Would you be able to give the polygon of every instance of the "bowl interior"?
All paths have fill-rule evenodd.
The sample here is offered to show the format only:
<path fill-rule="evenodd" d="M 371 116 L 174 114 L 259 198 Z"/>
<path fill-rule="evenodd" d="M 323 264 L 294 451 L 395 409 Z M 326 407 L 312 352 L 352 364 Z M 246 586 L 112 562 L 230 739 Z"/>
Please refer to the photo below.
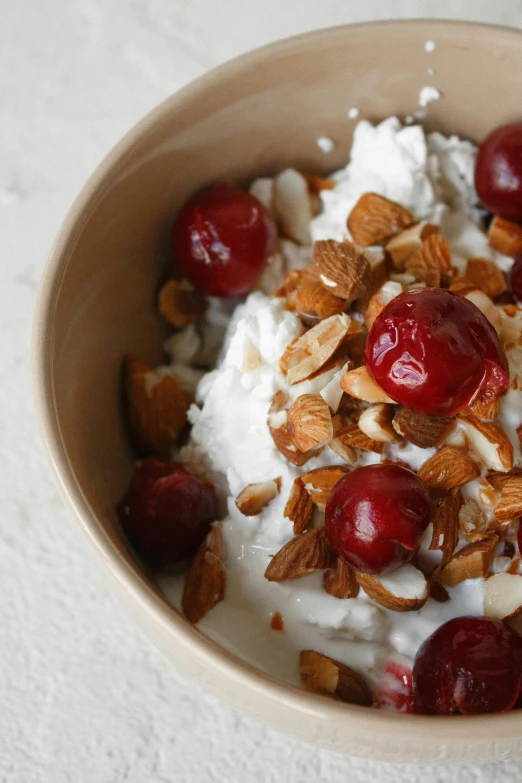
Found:
<path fill-rule="evenodd" d="M 354 122 L 346 116 L 350 107 L 358 107 L 361 118 L 377 121 L 395 113 L 402 117 L 418 110 L 419 90 L 430 83 L 441 91 L 442 99 L 428 106 L 425 127 L 478 140 L 494 127 L 517 118 L 522 35 L 510 30 L 454 23 L 399 22 L 338 28 L 279 43 L 222 66 L 171 98 L 145 119 L 118 145 L 89 181 L 68 216 L 55 245 L 42 289 L 35 329 L 35 385 L 45 437 L 62 488 L 102 562 L 132 603 L 146 602 L 155 589 L 127 552 L 113 510 L 132 472 L 132 457 L 122 420 L 120 402 L 120 371 L 122 355 L 130 351 L 152 362 L 160 361 L 163 327 L 155 313 L 155 297 L 161 277 L 170 263 L 169 230 L 175 210 L 197 187 L 224 178 L 246 181 L 262 173 L 274 173 L 288 165 L 306 171 L 324 174 L 346 163 Z M 398 753 L 375 750 L 369 736 L 368 748 L 348 746 L 345 738 L 323 734 L 338 708 L 301 693 L 298 708 L 307 707 L 314 730 L 293 729 L 300 735 L 336 749 L 387 758 Z M 173 646 L 173 628 L 180 634 L 186 622 L 172 609 L 164 606 L 153 622 L 165 626 L 155 635 L 164 647 Z M 205 648 L 209 663 L 218 659 L 217 648 L 192 629 L 183 636 L 200 652 Z M 513 743 L 522 728 L 515 729 L 495 715 L 498 734 Z M 337 142 L 334 151 L 325 156 L 315 142 L 323 134 Z M 455 759 L 459 752 L 450 734 L 459 735 L 460 729 L 443 737 Z M 227 656 L 228 666 L 237 672 L 248 670 Z M 268 687 L 269 678 L 260 674 L 255 688 Z M 443 741 L 438 728 L 424 744 Z M 280 690 L 290 705 L 292 688 L 282 685 Z M 408 761 L 414 759 L 403 741 L 400 752 Z M 435 51 L 426 51 L 427 40 L 435 41 Z M 357 709 L 343 707 L 346 716 L 357 714 Z"/>

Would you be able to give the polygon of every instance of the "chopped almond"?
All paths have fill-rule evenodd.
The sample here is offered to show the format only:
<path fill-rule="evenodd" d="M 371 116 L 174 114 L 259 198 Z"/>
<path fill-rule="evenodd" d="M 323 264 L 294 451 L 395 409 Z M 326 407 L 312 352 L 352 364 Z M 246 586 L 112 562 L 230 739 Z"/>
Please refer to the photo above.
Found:
<path fill-rule="evenodd" d="M 392 425 L 392 421 L 393 411 L 391 405 L 384 403 L 376 403 L 363 411 L 358 420 L 358 425 L 361 431 L 369 438 L 374 441 L 386 443 L 395 443 L 401 441 L 401 436 L 397 434 Z"/>
<path fill-rule="evenodd" d="M 356 243 L 362 246 L 376 245 L 409 226 L 413 221 L 413 217 L 410 212 L 397 203 L 375 193 L 368 192 L 362 195 L 348 217 L 348 228 L 353 239 Z"/>
<path fill-rule="evenodd" d="M 464 427 L 477 454 L 488 469 L 506 472 L 513 468 L 513 447 L 501 425 L 496 422 L 487 422 L 475 416 L 462 416 L 458 419 Z"/>
<path fill-rule="evenodd" d="M 352 396 L 367 402 L 374 403 L 395 403 L 378 385 L 369 374 L 366 367 L 360 367 L 346 373 L 341 380 L 341 387 L 343 391 Z"/>
<path fill-rule="evenodd" d="M 405 270 L 415 276 L 416 280 L 425 282 L 428 287 L 436 287 L 440 286 L 441 282 L 448 282 L 451 276 L 451 255 L 449 246 L 447 240 L 439 234 L 430 234 L 423 242 L 421 247 L 413 254 L 405 260 Z"/>
<path fill-rule="evenodd" d="M 495 420 L 498 416 L 500 409 L 500 399 L 498 396 L 496 399 L 487 401 L 479 400 L 475 401 L 465 412 L 469 415 L 477 417 L 480 419 L 491 421 Z"/>
<path fill-rule="evenodd" d="M 397 412 L 393 418 L 393 427 L 398 434 L 413 444 L 422 448 L 428 448 L 437 446 L 443 437 L 454 424 L 454 420 L 444 416 L 432 416 L 419 413 L 406 408 L 402 408 Z"/>
<path fill-rule="evenodd" d="M 330 293 L 350 303 L 359 297 L 363 292 L 368 284 L 370 267 L 366 257 L 350 242 L 337 242 L 333 240 L 323 240 L 315 242 L 313 260 L 319 272 L 322 284 Z"/>
<path fill-rule="evenodd" d="M 501 488 L 501 495 L 495 510 L 495 516 L 497 520 L 501 522 L 514 520 L 519 518 L 522 514 L 522 476 L 518 475 L 507 478 Z"/>
<path fill-rule="evenodd" d="M 489 576 L 481 585 L 484 595 L 484 612 L 485 616 L 500 620 L 507 620 L 515 617 L 522 613 L 522 576 L 518 574 L 504 573 L 500 573 Z"/>
<path fill-rule="evenodd" d="M 348 301 L 332 294 L 318 279 L 307 278 L 296 290 L 295 308 L 302 322 L 307 326 L 314 326 L 319 322 L 334 315 L 340 314 L 346 311 L 348 307 Z"/>
<path fill-rule="evenodd" d="M 476 289 L 469 292 L 464 295 L 467 300 L 472 302 L 483 314 L 495 329 L 498 335 L 500 333 L 502 325 L 502 320 L 500 312 L 491 299 L 486 294 L 481 291 Z"/>
<path fill-rule="evenodd" d="M 383 284 L 381 288 L 372 296 L 364 313 L 366 328 L 370 330 L 377 317 L 384 308 L 389 302 L 403 291 L 402 286 L 400 283 L 389 280 Z"/>
<path fill-rule="evenodd" d="M 359 587 L 354 569 L 339 559 L 338 559 L 335 568 L 325 571 L 323 578 L 323 585 L 327 593 L 339 599 L 345 599 L 356 598 L 359 592 Z"/>
<path fill-rule="evenodd" d="M 281 371 L 283 375 L 286 375 L 288 371 L 288 359 L 292 352 L 297 342 L 301 338 L 296 337 L 288 344 L 283 353 L 279 361 L 279 366 Z"/>
<path fill-rule="evenodd" d="M 235 504 L 241 513 L 246 516 L 256 516 L 279 494 L 281 487 L 281 477 L 272 480 L 249 484 L 239 494 L 236 498 Z"/>
<path fill-rule="evenodd" d="M 307 379 L 328 361 L 339 347 L 348 332 L 350 321 L 350 317 L 344 315 L 335 315 L 322 321 L 299 338 L 295 344 L 287 360 L 287 381 L 291 385 Z"/>
<path fill-rule="evenodd" d="M 343 466 L 326 466 L 314 469 L 302 475 L 301 480 L 311 496 L 312 501 L 319 509 L 324 511 L 329 494 L 332 489 L 350 470 Z"/>
<path fill-rule="evenodd" d="M 492 298 L 497 297 L 506 292 L 507 288 L 506 280 L 503 273 L 493 262 L 483 258 L 469 258 L 466 271 L 466 277 L 475 283 L 476 287 Z"/>
<path fill-rule="evenodd" d="M 180 328 L 187 326 L 196 322 L 203 314 L 206 308 L 206 299 L 201 293 L 196 291 L 190 283 L 186 280 L 171 280 L 164 284 L 159 293 L 158 306 L 159 312 L 170 325 Z"/>
<path fill-rule="evenodd" d="M 334 567 L 336 559 L 328 544 L 324 527 L 310 530 L 292 539 L 272 557 L 265 572 L 265 578 L 269 581 L 279 582 L 302 577 L 317 571 Z"/>
<path fill-rule="evenodd" d="M 434 510 L 432 517 L 433 532 L 429 550 L 440 550 L 442 553 L 442 558 L 439 564 L 438 570 L 440 571 L 451 559 L 459 541 L 459 513 L 462 503 L 462 497 L 459 489 L 452 491 L 441 505 Z"/>
<path fill-rule="evenodd" d="M 350 424 L 335 433 L 335 440 L 351 448 L 355 449 L 359 448 L 363 450 L 373 452 L 378 454 L 382 454 L 384 447 L 384 443 L 371 438 L 359 428 L 358 424 Z"/>
<path fill-rule="evenodd" d="M 373 701 L 371 692 L 361 675 L 342 663 L 312 650 L 305 650 L 300 653 L 299 669 L 304 687 L 315 693 L 333 696 L 347 703 L 363 706 L 371 706 Z"/>
<path fill-rule="evenodd" d="M 476 464 L 465 454 L 452 446 L 445 446 L 424 463 L 419 470 L 417 475 L 429 489 L 446 490 L 453 489 L 477 477 L 480 472 Z"/>
<path fill-rule="evenodd" d="M 458 551 L 438 574 L 439 580 L 446 586 L 453 586 L 467 579 L 486 576 L 498 542 L 498 538 L 492 535 L 468 544 Z"/>
<path fill-rule="evenodd" d="M 306 530 L 312 522 L 314 509 L 312 499 L 301 478 L 296 478 L 293 483 L 291 492 L 284 510 L 284 517 L 290 519 L 293 524 L 294 535 L 298 535 Z"/>
<path fill-rule="evenodd" d="M 289 409 L 287 428 L 292 441 L 299 451 L 304 452 L 324 447 L 329 443 L 333 435 L 333 429 L 329 406 L 320 395 L 306 394 L 298 397 Z"/>
<path fill-rule="evenodd" d="M 288 168 L 279 174 L 274 181 L 274 197 L 273 202 L 275 215 L 281 231 L 284 236 L 302 245 L 307 245 L 311 244 L 310 223 L 314 215 L 307 182 L 303 175 L 294 169 Z"/>
<path fill-rule="evenodd" d="M 226 576 L 224 546 L 221 525 L 216 523 L 199 548 L 186 579 L 182 599 L 182 606 L 183 612 L 189 621 L 196 624 L 213 608 L 224 598 L 226 585 Z"/>
<path fill-rule="evenodd" d="M 386 250 L 389 254 L 396 269 L 404 269 L 404 263 L 408 257 L 421 248 L 423 242 L 431 233 L 439 233 L 439 227 L 423 221 L 407 228 L 400 233 L 392 237 L 386 245 Z"/>
<path fill-rule="evenodd" d="M 498 252 L 504 255 L 509 256 L 514 258 L 522 248 L 522 226 L 504 219 L 497 216 L 493 220 L 490 225 L 488 233 L 488 240 L 491 247 Z"/>
<path fill-rule="evenodd" d="M 420 609 L 427 600 L 429 593 L 429 585 L 428 581 L 422 572 L 411 564 L 406 564 L 389 574 L 379 575 L 364 574 L 357 571 L 357 580 L 360 586 L 370 598 L 386 608 L 400 612 L 414 611 Z"/>
<path fill-rule="evenodd" d="M 512 479 L 522 477 L 522 468 L 516 467 L 507 473 L 494 471 L 488 471 L 486 478 L 489 484 L 497 491 L 501 491 L 505 484 Z"/>
<path fill-rule="evenodd" d="M 280 632 L 284 632 L 284 622 L 281 613 L 277 610 L 273 615 L 271 619 L 270 626 L 272 630 Z"/>

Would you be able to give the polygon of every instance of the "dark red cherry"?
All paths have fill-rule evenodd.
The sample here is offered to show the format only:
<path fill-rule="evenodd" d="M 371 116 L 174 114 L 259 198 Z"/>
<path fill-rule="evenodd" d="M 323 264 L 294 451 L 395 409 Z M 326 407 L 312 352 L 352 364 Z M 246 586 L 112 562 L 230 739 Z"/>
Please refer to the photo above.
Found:
<path fill-rule="evenodd" d="M 422 645 L 416 655 L 413 670 L 413 687 L 416 706 L 419 712 L 430 714 L 475 714 L 507 711 L 513 708 L 518 698 L 522 683 L 522 638 L 513 628 L 499 621 L 486 618 L 460 617 L 449 621 L 436 630 Z"/>
<path fill-rule="evenodd" d="M 276 227 L 273 219 L 267 209 L 258 199 L 231 183 L 222 182 L 196 194 L 182 207 L 175 220 L 172 231 L 172 242 L 175 258 L 183 275 L 190 280 L 196 289 L 208 295 L 219 297 L 243 297 L 254 288 L 265 264 L 275 247 Z"/>
<path fill-rule="evenodd" d="M 156 567 L 170 565 L 193 555 L 210 530 L 211 525 L 217 518 L 217 501 L 213 487 L 201 481 L 189 473 L 181 463 L 148 457 L 139 467 L 132 478 L 127 491 L 117 506 L 118 514 L 123 530 L 136 550 L 147 562 Z"/>
<path fill-rule="evenodd" d="M 483 141 L 479 148 L 475 168 L 475 184 L 478 195 L 484 206 L 493 213 L 511 221 L 522 222 L 522 123 L 517 123 L 503 126 L 496 129 Z"/>
<path fill-rule="evenodd" d="M 460 295 L 440 288 L 430 288 L 422 290 L 405 292 L 391 300 L 376 318 L 367 339 L 365 355 L 368 370 L 378 384 L 392 399 L 406 407 L 425 414 L 453 416 L 476 399 L 491 401 L 500 395 L 509 384 L 508 364 L 504 349 L 494 328 L 476 306 Z"/>
<path fill-rule="evenodd" d="M 516 255 L 511 271 L 511 287 L 513 292 L 518 300 L 522 302 L 522 251 Z"/>
<path fill-rule="evenodd" d="M 430 497 L 425 487 L 413 472 L 397 465 L 386 464 L 361 467 L 344 476 L 333 488 L 329 495 L 325 512 L 325 523 L 329 544 L 339 558 L 359 571 L 372 574 L 381 574 L 390 572 L 412 559 L 419 545 L 421 537 L 430 521 L 431 509 Z"/>

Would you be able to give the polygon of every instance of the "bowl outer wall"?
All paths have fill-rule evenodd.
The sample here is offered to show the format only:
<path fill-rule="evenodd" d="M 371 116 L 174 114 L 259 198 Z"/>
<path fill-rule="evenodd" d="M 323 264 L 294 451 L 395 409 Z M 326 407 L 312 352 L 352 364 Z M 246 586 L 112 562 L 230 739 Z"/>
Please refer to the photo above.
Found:
<path fill-rule="evenodd" d="M 522 33 L 510 29 L 467 23 L 428 21 L 402 21 L 345 26 L 303 35 L 250 52 L 208 73 L 166 100 L 132 129 L 97 168 L 73 204 L 55 241 L 41 286 L 34 325 L 33 374 L 37 412 L 56 481 L 102 570 L 128 610 L 155 644 L 198 681 L 239 708 L 282 731 L 325 748 L 373 759 L 415 763 L 476 762 L 522 755 L 522 712 L 467 718 L 403 716 L 341 704 L 285 684 L 247 664 L 204 636 L 167 603 L 125 546 L 113 509 L 132 473 L 132 460 L 121 417 L 119 370 L 123 353 L 131 351 L 154 363 L 160 361 L 163 330 L 153 308 L 159 279 L 165 274 L 169 229 L 175 209 L 198 187 L 224 177 L 241 180 L 276 172 L 288 165 L 323 174 L 345 164 L 354 123 L 345 116 L 351 105 L 359 108 L 361 117 L 376 121 L 392 114 L 412 114 L 417 108 L 418 91 L 430 81 L 426 68 L 435 68 L 434 82 L 444 97 L 429 107 L 425 127 L 479 140 L 497 125 L 518 119 L 515 110 L 522 80 Z M 336 140 L 336 149 L 326 157 L 314 143 L 323 134 Z M 423 46 L 428 39 L 437 42 L 435 51 L 428 54 Z"/>

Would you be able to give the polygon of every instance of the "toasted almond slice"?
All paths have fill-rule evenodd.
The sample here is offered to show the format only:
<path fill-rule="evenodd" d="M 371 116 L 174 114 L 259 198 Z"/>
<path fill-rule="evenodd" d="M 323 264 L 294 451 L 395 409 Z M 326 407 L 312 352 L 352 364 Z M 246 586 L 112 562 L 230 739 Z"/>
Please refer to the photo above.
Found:
<path fill-rule="evenodd" d="M 314 326 L 319 322 L 334 315 L 340 314 L 346 311 L 348 307 L 348 301 L 332 294 L 321 282 L 319 278 L 313 279 L 309 277 L 305 279 L 296 291 L 295 308 L 302 322 L 307 326 Z"/>
<path fill-rule="evenodd" d="M 322 240 L 314 243 L 313 261 L 319 272 L 322 284 L 329 292 L 349 303 L 355 300 L 362 294 L 369 282 L 370 265 L 364 254 L 362 253 L 350 242 L 337 242 L 333 240 Z"/>
<path fill-rule="evenodd" d="M 299 451 L 304 452 L 326 446 L 333 437 L 333 429 L 329 407 L 320 395 L 306 394 L 298 397 L 288 411 L 288 432 L 292 441 Z"/>
<path fill-rule="evenodd" d="M 488 238 L 489 244 L 493 249 L 502 254 L 514 258 L 522 248 L 522 226 L 518 224 L 505 220 L 497 216 L 493 220 L 490 225 L 488 233 Z"/>
<path fill-rule="evenodd" d="M 189 621 L 196 624 L 213 608 L 224 599 L 226 584 L 225 553 L 221 525 L 216 523 L 199 548 L 185 581 L 182 599 L 182 610 Z"/>
<path fill-rule="evenodd" d="M 184 327 L 194 323 L 202 316 L 206 308 L 206 300 L 202 293 L 196 291 L 190 283 L 186 280 L 171 280 L 164 284 L 160 291 L 158 301 L 158 308 L 160 313 L 167 322 L 173 326 L 178 327 Z"/>
<path fill-rule="evenodd" d="M 327 541 L 325 528 L 317 528 L 308 531 L 291 539 L 284 547 L 272 557 L 266 570 L 264 576 L 269 581 L 281 582 L 290 579 L 299 578 L 314 572 L 334 567 L 336 560 L 335 556 L 329 546 Z"/>
<path fill-rule="evenodd" d="M 384 308 L 389 302 L 403 291 L 402 284 L 389 280 L 372 296 L 364 313 L 365 323 L 369 332 L 377 317 Z"/>
<path fill-rule="evenodd" d="M 508 472 L 513 466 L 513 447 L 504 430 L 498 422 L 487 422 L 475 416 L 462 416 L 458 419 L 466 431 L 473 447 L 487 468 L 501 472 Z"/>
<path fill-rule="evenodd" d="M 273 480 L 249 484 L 240 492 L 235 501 L 235 505 L 244 516 L 256 516 L 279 494 L 281 487 L 281 476 Z"/>
<path fill-rule="evenodd" d="M 329 406 L 330 410 L 334 413 L 338 411 L 344 393 L 340 384 L 341 379 L 348 370 L 351 362 L 346 362 L 320 392 L 321 396 Z"/>
<path fill-rule="evenodd" d="M 332 489 L 350 470 L 343 466 L 326 466 L 309 471 L 301 476 L 301 480 L 307 490 L 310 494 L 312 501 L 320 510 L 324 510 L 329 494 Z"/>
<path fill-rule="evenodd" d="M 352 396 L 364 401 L 372 403 L 395 403 L 377 384 L 369 374 L 366 367 L 360 367 L 346 373 L 341 380 L 341 387 L 343 391 Z"/>
<path fill-rule="evenodd" d="M 459 523 L 460 527 L 468 541 L 476 540 L 483 537 L 486 532 L 487 524 L 486 516 L 476 501 L 472 498 L 467 498 L 459 510 Z"/>
<path fill-rule="evenodd" d="M 459 513 L 462 503 L 462 496 L 460 490 L 458 489 L 452 491 L 441 505 L 434 510 L 432 517 L 433 532 L 429 550 L 442 550 L 442 558 L 438 567 L 439 572 L 451 559 L 459 541 Z"/>
<path fill-rule="evenodd" d="M 180 431 L 187 421 L 187 402 L 180 386 L 176 379 L 169 375 L 160 376 L 151 366 L 131 355 L 127 355 L 124 360 L 124 383 L 128 415 L 132 438 L 140 454 L 167 457 Z"/>
<path fill-rule="evenodd" d="M 303 684 L 306 689 L 318 694 L 331 695 L 347 703 L 363 706 L 372 706 L 372 695 L 370 690 L 361 675 L 341 662 L 311 650 L 303 650 L 300 655 L 299 670 Z"/>
<path fill-rule="evenodd" d="M 249 193 L 259 200 L 270 212 L 273 212 L 274 206 L 274 179 L 269 177 L 262 177 L 254 180 L 249 187 Z"/>
<path fill-rule="evenodd" d="M 356 598 L 359 592 L 359 587 L 354 569 L 339 559 L 338 559 L 335 568 L 325 571 L 323 578 L 323 585 L 327 593 L 339 599 L 345 599 Z"/>
<path fill-rule="evenodd" d="M 391 406 L 385 403 L 377 403 L 364 410 L 358 420 L 358 425 L 360 429 L 369 438 L 375 441 L 386 443 L 395 443 L 401 440 L 401 438 L 394 429 L 392 425 L 392 419 L 393 411 Z"/>
<path fill-rule="evenodd" d="M 347 445 L 341 440 L 337 438 L 334 431 L 334 436 L 332 440 L 329 444 L 329 447 L 342 459 L 346 461 L 349 465 L 353 465 L 357 460 L 357 452 L 355 448 Z"/>
<path fill-rule="evenodd" d="M 411 226 L 400 233 L 392 237 L 385 246 L 386 250 L 389 254 L 396 269 L 404 269 L 404 263 L 408 257 L 421 248 L 423 242 L 431 233 L 439 233 L 439 227 L 428 223 L 426 220 Z"/>
<path fill-rule="evenodd" d="M 500 409 L 500 398 L 498 397 L 491 401 L 476 400 L 466 411 L 468 415 L 477 417 L 480 419 L 491 421 L 495 420 L 498 416 Z"/>
<path fill-rule="evenodd" d="M 295 344 L 287 360 L 287 381 L 291 385 L 307 379 L 325 365 L 339 347 L 348 332 L 350 324 L 350 319 L 346 314 L 341 315 L 335 315 L 322 321 L 299 338 Z"/>
<path fill-rule="evenodd" d="M 352 210 L 348 218 L 348 228 L 354 241 L 361 246 L 375 245 L 403 230 L 413 222 L 413 217 L 410 212 L 397 203 L 375 193 L 369 192 L 363 194 Z"/>
<path fill-rule="evenodd" d="M 421 247 L 413 254 L 405 260 L 405 270 L 414 275 L 417 280 L 425 282 L 428 287 L 439 287 L 442 281 L 448 281 L 451 276 L 451 253 L 447 240 L 439 234 L 430 234 L 423 242 Z"/>
<path fill-rule="evenodd" d="M 483 314 L 500 335 L 502 325 L 502 320 L 500 312 L 491 299 L 483 292 L 477 289 L 469 292 L 464 295 L 467 300 L 472 302 Z"/>
<path fill-rule="evenodd" d="M 483 258 L 469 258 L 466 271 L 466 277 L 475 282 L 476 287 L 492 298 L 497 297 L 506 292 L 507 288 L 506 280 L 503 273 L 493 262 Z"/>
<path fill-rule="evenodd" d="M 371 438 L 359 428 L 358 424 L 351 424 L 335 432 L 335 440 L 342 443 L 346 446 L 357 449 L 357 448 L 379 454 L 382 454 L 384 447 L 384 443 Z"/>
<path fill-rule="evenodd" d="M 478 467 L 466 454 L 451 446 L 445 446 L 424 463 L 419 470 L 417 475 L 429 489 L 450 490 L 476 478 L 480 472 Z"/>
<path fill-rule="evenodd" d="M 402 408 L 397 412 L 393 418 L 393 427 L 398 434 L 413 444 L 422 448 L 430 448 L 438 445 L 450 428 L 454 426 L 454 420 L 444 416 L 432 416 L 419 413 L 406 408 Z"/>
<path fill-rule="evenodd" d="M 406 564 L 391 573 L 377 576 L 358 572 L 356 574 L 358 583 L 370 598 L 386 608 L 400 612 L 414 611 L 421 608 L 427 600 L 429 593 L 429 582 L 421 571 L 411 564 Z"/>
<path fill-rule="evenodd" d="M 298 535 L 305 531 L 310 525 L 312 521 L 314 509 L 312 499 L 309 492 L 307 491 L 301 478 L 296 478 L 292 486 L 291 492 L 285 507 L 284 516 L 292 521 L 293 525 L 294 534 Z"/>
<path fill-rule="evenodd" d="M 438 579 L 445 585 L 451 587 L 467 579 L 486 576 L 498 542 L 498 538 L 492 535 L 468 544 L 454 554 L 450 561 L 438 572 Z"/>
<path fill-rule="evenodd" d="M 284 631 L 284 623 L 283 618 L 280 612 L 276 611 L 272 616 L 270 624 L 270 628 L 275 631 L 282 632 Z"/>
<path fill-rule="evenodd" d="M 495 510 L 495 516 L 497 520 L 501 522 L 514 520 L 518 518 L 522 515 L 522 476 L 518 475 L 507 479 L 501 488 L 501 495 Z"/>
<path fill-rule="evenodd" d="M 306 179 L 296 170 L 289 168 L 279 174 L 274 181 L 274 211 L 283 236 L 287 237 L 302 245 L 311 245 L 310 223 L 313 217 L 312 205 Z"/>
<path fill-rule="evenodd" d="M 522 613 L 522 576 L 518 574 L 504 573 L 499 573 L 489 576 L 481 585 L 484 596 L 484 612 L 485 616 L 500 620 L 508 620 Z"/>

